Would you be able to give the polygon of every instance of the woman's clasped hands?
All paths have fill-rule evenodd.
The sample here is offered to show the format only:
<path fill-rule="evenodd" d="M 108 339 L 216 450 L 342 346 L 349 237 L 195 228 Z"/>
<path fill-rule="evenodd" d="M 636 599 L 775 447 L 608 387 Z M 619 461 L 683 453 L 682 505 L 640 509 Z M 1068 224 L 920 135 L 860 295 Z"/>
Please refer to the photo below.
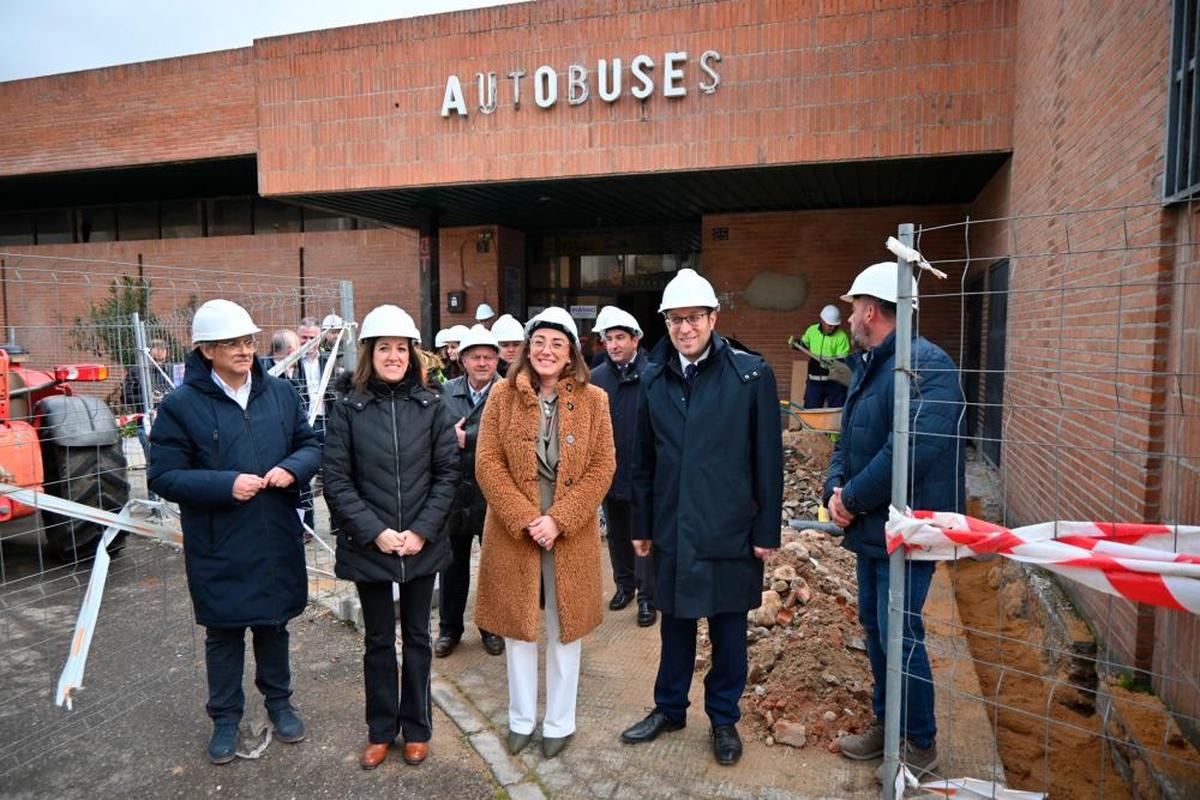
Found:
<path fill-rule="evenodd" d="M 535 544 L 547 550 L 551 549 L 561 532 L 556 522 L 550 515 L 541 515 L 530 522 L 527 528 L 528 533 Z"/>
<path fill-rule="evenodd" d="M 399 533 L 393 529 L 387 528 L 375 538 L 375 545 L 381 552 L 394 554 L 402 556 L 411 556 L 421 551 L 425 544 L 425 538 L 409 529 Z"/>

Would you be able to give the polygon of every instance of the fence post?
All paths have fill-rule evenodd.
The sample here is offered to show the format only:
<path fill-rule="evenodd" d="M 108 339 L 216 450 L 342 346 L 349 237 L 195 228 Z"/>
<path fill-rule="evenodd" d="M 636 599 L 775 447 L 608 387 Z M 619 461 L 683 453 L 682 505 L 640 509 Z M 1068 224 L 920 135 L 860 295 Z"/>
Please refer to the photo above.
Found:
<path fill-rule="evenodd" d="M 883 789 L 886 800 L 897 800 L 896 777 L 899 769 L 900 735 L 904 708 L 902 702 L 903 671 L 902 652 L 905 598 L 905 550 L 901 547 L 892 552 L 889 559 L 888 621 L 886 651 L 887 669 L 886 680 L 884 762 Z M 898 256 L 894 378 L 893 450 L 891 504 L 901 510 L 907 508 L 907 494 L 909 447 L 910 370 L 911 364 L 912 320 L 911 262 Z M 911 249 L 914 243 L 914 225 L 905 222 L 898 227 L 898 240 Z"/>
<path fill-rule="evenodd" d="M 130 367 L 138 370 L 140 382 L 140 400 L 144 416 L 140 427 L 149 435 L 149 423 L 152 411 L 151 387 L 153 378 L 151 367 L 147 363 L 147 343 L 144 328 L 138 312 L 133 312 L 131 315 L 135 347 L 136 363 Z"/>
<path fill-rule="evenodd" d="M 340 280 L 339 285 L 341 308 L 341 316 L 344 322 L 348 324 L 342 339 L 343 367 L 352 375 L 357 365 L 356 327 L 348 325 L 355 320 L 353 286 L 353 282 L 349 280 Z"/>

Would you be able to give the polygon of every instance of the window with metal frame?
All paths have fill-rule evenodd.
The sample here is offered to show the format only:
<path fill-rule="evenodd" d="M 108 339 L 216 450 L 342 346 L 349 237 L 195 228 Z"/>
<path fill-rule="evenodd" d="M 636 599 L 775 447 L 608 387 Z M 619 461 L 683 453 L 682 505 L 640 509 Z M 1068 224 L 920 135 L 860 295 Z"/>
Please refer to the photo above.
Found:
<path fill-rule="evenodd" d="M 1200 16 L 1197 12 L 1200 0 L 1174 0 L 1168 112 L 1166 139 L 1166 165 L 1164 177 L 1164 198 L 1167 203 L 1188 200 L 1200 195 L 1200 83 L 1197 79 L 1197 60 L 1200 49 Z"/>

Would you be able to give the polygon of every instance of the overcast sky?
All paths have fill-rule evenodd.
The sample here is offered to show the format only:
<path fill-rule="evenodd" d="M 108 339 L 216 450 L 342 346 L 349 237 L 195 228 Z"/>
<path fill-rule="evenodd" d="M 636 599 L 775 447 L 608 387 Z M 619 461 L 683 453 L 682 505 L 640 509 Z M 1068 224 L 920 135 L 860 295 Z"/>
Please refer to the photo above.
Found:
<path fill-rule="evenodd" d="M 0 0 L 0 81 L 17 79 L 245 46 L 256 38 L 499 4 L 507 0 Z"/>

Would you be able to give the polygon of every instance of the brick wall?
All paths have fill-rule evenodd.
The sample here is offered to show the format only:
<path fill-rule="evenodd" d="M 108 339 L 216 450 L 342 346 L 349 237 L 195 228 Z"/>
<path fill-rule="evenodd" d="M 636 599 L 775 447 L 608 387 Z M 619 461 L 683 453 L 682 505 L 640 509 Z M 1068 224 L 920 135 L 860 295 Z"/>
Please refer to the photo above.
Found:
<path fill-rule="evenodd" d="M 239 49 L 0 83 L 0 117 L 5 121 L 0 136 L 0 176 L 157 163 L 248 154 L 255 152 L 256 109 L 252 49 Z"/>
<path fill-rule="evenodd" d="M 843 327 L 848 329 L 849 307 L 837 299 L 847 291 L 857 273 L 871 263 L 893 259 L 883 244 L 903 222 L 933 225 L 960 220 L 964 211 L 956 206 L 900 207 L 749 214 L 705 215 L 702 227 L 703 271 L 719 294 L 731 293 L 733 303 L 722 310 L 717 328 L 764 355 L 775 370 L 782 399 L 790 395 L 792 361 L 801 355 L 787 346 L 788 335 L 799 335 L 816 320 L 823 305 L 837 303 L 843 310 Z M 922 276 L 919 290 L 922 296 L 918 322 L 921 333 L 944 348 L 958 362 L 960 305 L 958 296 L 935 296 L 957 290 L 957 277 L 952 275 L 945 285 L 936 285 Z M 803 306 L 793 311 L 776 311 L 750 307 L 741 296 L 749 283 L 761 271 L 805 276 L 809 295 Z M 963 251 L 961 234 L 957 237 L 935 233 L 923 238 L 921 245 L 944 258 L 961 259 Z M 715 227 L 728 228 L 728 239 L 715 242 L 712 232 Z"/>
<path fill-rule="evenodd" d="M 78 349 L 72 329 L 77 317 L 86 314 L 90 303 L 101 303 L 109 294 L 109 285 L 122 274 L 134 278 L 141 274 L 151 285 L 151 311 L 163 319 L 173 337 L 184 346 L 190 343 L 190 305 L 221 296 L 245 305 L 264 332 L 259 345 L 264 354 L 274 328 L 294 327 L 302 313 L 319 316 L 339 309 L 336 279 L 347 278 L 354 282 L 357 319 L 379 303 L 392 302 L 417 311 L 418 284 L 415 235 L 410 231 L 374 230 L 159 240 L 11 248 L 4 257 L 3 306 L 8 312 L 0 324 L 11 327 L 17 341 L 33 351 L 31 362 L 41 365 L 104 357 Z M 303 310 L 300 298 L 300 254 L 302 247 L 308 292 Z M 123 372 L 114 365 L 112 386 Z"/>
<path fill-rule="evenodd" d="M 468 227 L 440 229 L 440 243 L 441 327 L 446 328 L 461 323 L 469 327 L 475 323 L 475 310 L 480 303 L 487 302 L 496 310 L 499 306 L 499 261 L 501 250 L 497 226 L 472 226 Z M 445 299 L 448 292 L 465 291 L 467 300 L 465 310 L 457 315 L 446 310 Z M 477 245 L 481 233 L 491 237 L 487 252 L 479 252 Z"/>
<path fill-rule="evenodd" d="M 1003 150 L 1009 149 L 1015 3 L 984 0 L 880 4 L 861 0 L 833 4 L 816 0 L 759 3 L 699 0 L 547 0 L 259 40 L 254 47 L 258 92 L 260 190 L 272 194 L 605 174 Z M 597 98 L 597 60 L 622 58 L 625 94 L 611 105 Z M 629 95 L 631 59 L 642 52 L 655 58 L 656 92 L 643 103 Z M 544 63 L 559 72 L 558 103 L 546 111 L 533 104 L 533 72 Z M 687 51 L 683 98 L 662 96 L 664 52 Z M 478 112 L 474 75 L 489 70 L 499 74 L 499 107 L 490 115 Z M 722 84 L 713 94 L 700 92 L 698 58 L 707 49 L 720 51 Z M 440 116 L 447 78 L 453 73 L 464 82 L 469 116 Z M 568 105 L 566 75 L 570 63 L 587 67 L 592 98 L 579 105 Z M 511 106 L 509 70 L 525 69 L 520 109 Z"/>
<path fill-rule="evenodd" d="M 1196 508 L 1175 507 L 1194 483 L 1194 455 L 1186 462 L 1165 457 L 1197 429 L 1193 420 L 1171 419 L 1167 397 L 1189 404 L 1194 396 L 1167 381 L 1168 352 L 1196 363 L 1194 339 L 1181 328 L 1177 267 L 1168 249 L 1157 244 L 1177 237 L 1175 213 L 1159 207 L 1166 104 L 1171 4 L 1102 3 L 1031 1 L 1018 4 L 1016 52 L 1022 53 L 1014 71 L 1013 146 L 1008 213 L 1023 218 L 1009 224 L 1007 249 L 1022 255 L 1012 260 L 1003 470 L 1008 516 L 1016 524 L 1045 519 L 1173 519 Z M 1156 686 L 1172 706 L 1194 713 L 1200 692 L 1193 677 L 1200 671 L 1193 618 L 1155 611 L 1063 582 L 1105 643 L 1107 658 L 1168 676 Z M 1188 652 L 1163 643 L 1177 639 L 1194 643 Z"/>
<path fill-rule="evenodd" d="M 1200 362 L 1200 257 L 1194 245 L 1200 221 L 1194 208 L 1183 207 L 1172 212 L 1179 247 L 1173 253 L 1174 284 L 1171 299 L 1170 342 L 1166 368 L 1167 382 L 1164 427 L 1162 518 L 1166 522 L 1193 523 L 1200 519 L 1200 378 L 1197 373 Z M 1200 617 L 1158 609 L 1155 617 L 1154 666 L 1165 677 L 1156 679 L 1156 691 L 1180 714 L 1200 720 Z M 1193 724 L 1190 734 L 1194 742 L 1200 742 L 1200 729 Z"/>

